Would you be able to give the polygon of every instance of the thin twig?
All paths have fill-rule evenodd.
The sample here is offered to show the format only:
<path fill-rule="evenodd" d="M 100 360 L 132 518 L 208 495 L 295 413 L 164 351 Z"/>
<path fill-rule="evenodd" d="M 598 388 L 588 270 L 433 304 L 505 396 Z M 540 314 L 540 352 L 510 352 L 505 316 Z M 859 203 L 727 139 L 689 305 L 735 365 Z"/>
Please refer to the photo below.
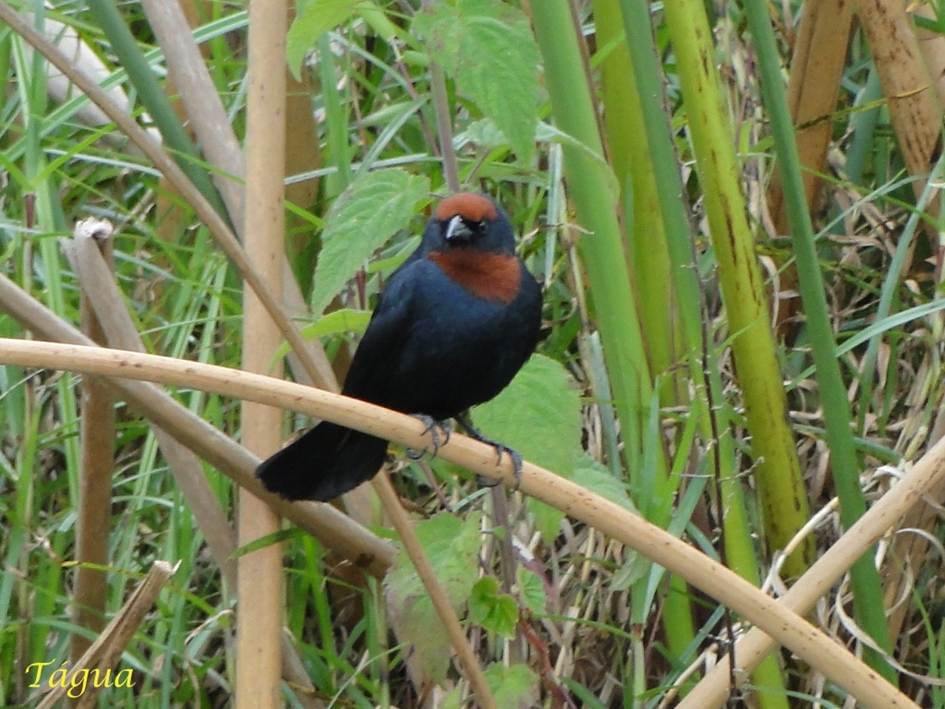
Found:
<path fill-rule="evenodd" d="M 425 587 L 437 614 L 446 631 L 478 701 L 478 705 L 489 709 L 497 706 L 479 663 L 444 590 L 440 584 L 388 477 L 386 468 L 382 468 L 373 481 L 374 487 L 418 575 Z"/>

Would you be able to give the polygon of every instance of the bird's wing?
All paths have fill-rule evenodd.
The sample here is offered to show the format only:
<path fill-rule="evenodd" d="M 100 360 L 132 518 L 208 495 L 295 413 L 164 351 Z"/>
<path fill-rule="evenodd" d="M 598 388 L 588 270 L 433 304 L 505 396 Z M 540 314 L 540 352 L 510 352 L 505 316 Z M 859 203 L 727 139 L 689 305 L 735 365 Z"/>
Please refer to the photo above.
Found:
<path fill-rule="evenodd" d="M 399 270 L 389 282 L 380 299 L 365 333 L 360 342 L 348 372 L 343 389 L 345 394 L 383 405 L 388 397 L 386 393 L 394 374 L 394 370 L 409 330 L 414 287 L 422 263 L 414 262 Z"/>

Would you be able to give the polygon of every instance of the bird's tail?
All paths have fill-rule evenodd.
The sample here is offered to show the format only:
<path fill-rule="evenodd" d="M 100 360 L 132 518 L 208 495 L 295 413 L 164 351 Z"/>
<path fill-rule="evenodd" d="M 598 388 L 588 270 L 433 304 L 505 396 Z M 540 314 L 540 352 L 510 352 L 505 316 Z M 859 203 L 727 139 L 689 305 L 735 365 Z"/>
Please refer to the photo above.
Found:
<path fill-rule="evenodd" d="M 327 421 L 319 424 L 262 463 L 257 470 L 257 475 L 268 490 L 290 500 L 308 500 L 329 501 L 373 477 L 383 463 L 387 447 L 387 441 Z"/>

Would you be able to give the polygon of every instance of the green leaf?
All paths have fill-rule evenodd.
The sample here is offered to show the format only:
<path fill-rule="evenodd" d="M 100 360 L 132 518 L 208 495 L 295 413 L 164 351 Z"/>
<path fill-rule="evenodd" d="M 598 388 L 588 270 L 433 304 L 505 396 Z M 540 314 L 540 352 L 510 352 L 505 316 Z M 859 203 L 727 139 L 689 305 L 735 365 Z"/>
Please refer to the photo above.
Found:
<path fill-rule="evenodd" d="M 543 581 L 539 575 L 534 572 L 522 566 L 518 566 L 516 572 L 516 582 L 522 601 L 523 605 L 534 613 L 541 614 L 545 613 L 547 600 Z"/>
<path fill-rule="evenodd" d="M 533 151 L 537 118 L 538 76 L 539 53 L 527 18 L 519 9 L 498 0 L 459 0 L 456 4 L 440 3 L 416 15 L 412 30 L 425 39 L 429 55 L 441 63 L 446 73 L 455 80 L 460 93 L 474 102 L 483 113 L 495 121 L 522 162 L 527 164 Z"/>
<path fill-rule="evenodd" d="M 238 558 L 267 547 L 302 535 L 295 533 L 299 531 L 288 528 L 259 537 L 248 543 L 235 549 L 232 553 L 230 558 Z"/>
<path fill-rule="evenodd" d="M 518 607 L 513 596 L 500 592 L 498 580 L 492 576 L 485 576 L 474 584 L 469 600 L 469 614 L 470 620 L 482 626 L 487 630 L 508 637 L 514 636 L 518 618 Z"/>
<path fill-rule="evenodd" d="M 611 581 L 611 590 L 617 592 L 627 590 L 634 584 L 648 574 L 652 564 L 647 558 L 631 549 L 625 549 L 625 558 L 624 562 L 621 566 L 614 574 Z"/>
<path fill-rule="evenodd" d="M 583 487 L 617 504 L 634 513 L 639 514 L 638 510 L 634 506 L 622 481 L 617 478 L 604 466 L 584 453 L 579 461 L 572 480 Z"/>
<path fill-rule="evenodd" d="M 429 180 L 424 176 L 414 176 L 401 169 L 387 169 L 358 176 L 333 203 L 326 219 L 326 227 L 322 235 L 323 244 L 315 271 L 311 309 L 314 314 L 321 314 L 324 308 L 376 249 L 383 245 L 391 236 L 408 225 L 420 201 L 426 199 L 429 192 Z"/>
<path fill-rule="evenodd" d="M 313 323 L 303 328 L 300 333 L 307 339 L 313 339 L 348 332 L 352 332 L 356 334 L 362 334 L 368 326 L 371 316 L 371 311 L 348 308 L 342 308 L 326 314 Z"/>
<path fill-rule="evenodd" d="M 526 459 L 567 478 L 572 477 L 581 447 L 581 407 L 579 394 L 563 365 L 547 357 L 535 354 L 525 365 L 508 387 L 494 399 L 477 408 L 474 415 L 476 424 L 487 435 L 513 448 Z M 557 536 L 564 513 L 530 498 L 527 503 L 529 509 L 535 516 L 537 528 L 548 543 Z"/>
<path fill-rule="evenodd" d="M 352 15 L 360 0 L 308 0 L 303 3 L 299 3 L 296 17 L 286 34 L 286 55 L 288 66 L 297 80 L 300 78 L 301 65 L 307 51 L 312 48 L 322 34 L 344 22 Z"/>
<path fill-rule="evenodd" d="M 390 619 L 400 639 L 413 646 L 414 656 L 425 672 L 438 681 L 445 677 L 450 655 L 450 643 L 445 632 L 430 632 L 431 622 L 438 622 L 431 602 L 406 553 L 401 550 L 394 565 L 385 578 L 385 585 L 390 606 Z M 480 544 L 480 513 L 470 514 L 465 521 L 446 513 L 441 513 L 416 525 L 415 531 L 440 583 L 454 608 L 459 611 L 467 601 L 478 574 L 477 556 Z"/>
<path fill-rule="evenodd" d="M 507 667 L 500 663 L 494 663 L 485 670 L 485 675 L 495 698 L 496 705 L 505 709 L 528 709 L 534 706 L 538 706 L 538 677 L 526 664 L 515 664 Z"/>

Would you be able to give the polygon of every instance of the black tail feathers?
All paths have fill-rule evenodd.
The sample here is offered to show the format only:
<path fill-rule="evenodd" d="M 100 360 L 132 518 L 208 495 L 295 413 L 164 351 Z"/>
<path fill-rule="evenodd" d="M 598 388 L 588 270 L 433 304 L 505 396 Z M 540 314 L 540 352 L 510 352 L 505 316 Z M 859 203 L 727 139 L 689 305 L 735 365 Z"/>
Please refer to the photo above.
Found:
<path fill-rule="evenodd" d="M 375 475 L 384 460 L 388 443 L 384 440 L 328 422 L 322 422 L 285 448 L 276 453 L 261 464 L 256 473 L 268 490 L 290 500 L 306 500 L 328 501 L 352 489 Z"/>

